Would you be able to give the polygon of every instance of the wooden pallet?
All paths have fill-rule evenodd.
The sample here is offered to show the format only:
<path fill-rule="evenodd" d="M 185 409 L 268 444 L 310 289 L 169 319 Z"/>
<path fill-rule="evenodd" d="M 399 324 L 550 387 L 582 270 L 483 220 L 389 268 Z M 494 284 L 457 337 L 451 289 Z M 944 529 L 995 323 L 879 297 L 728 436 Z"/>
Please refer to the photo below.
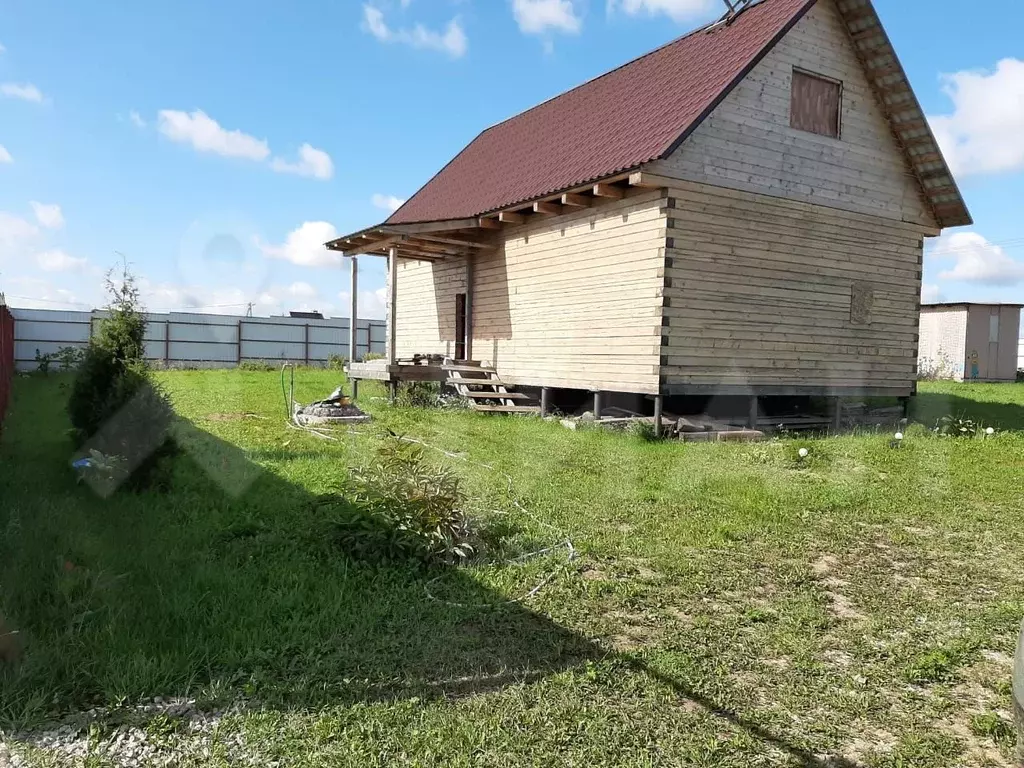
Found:
<path fill-rule="evenodd" d="M 523 393 L 509 391 L 507 384 L 500 379 L 495 369 L 462 361 L 446 359 L 442 367 L 448 377 L 447 383 L 455 388 L 459 395 L 469 400 L 473 409 L 480 412 L 503 413 L 540 413 L 539 404 L 529 402 L 533 399 Z"/>

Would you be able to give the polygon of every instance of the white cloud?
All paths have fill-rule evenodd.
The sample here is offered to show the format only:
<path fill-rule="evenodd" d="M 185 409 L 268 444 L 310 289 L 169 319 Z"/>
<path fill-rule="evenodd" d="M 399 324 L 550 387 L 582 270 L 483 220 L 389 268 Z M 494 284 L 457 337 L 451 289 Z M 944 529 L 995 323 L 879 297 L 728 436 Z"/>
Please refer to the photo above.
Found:
<path fill-rule="evenodd" d="M 574 34 L 580 32 L 582 21 L 575 8 L 572 0 L 513 0 L 513 13 L 521 31 L 527 34 L 544 34 L 550 30 Z"/>
<path fill-rule="evenodd" d="M 128 117 L 130 122 L 134 125 L 139 128 L 146 128 L 146 122 L 139 113 L 135 110 L 131 110 Z"/>
<path fill-rule="evenodd" d="M 34 85 L 29 83 L 24 84 L 8 83 L 4 83 L 0 85 L 0 94 L 11 98 L 15 98 L 36 103 L 43 103 L 44 97 L 40 90 Z"/>
<path fill-rule="evenodd" d="M 338 237 L 338 232 L 332 224 L 322 221 L 305 222 L 298 228 L 289 233 L 284 243 L 278 246 L 259 244 L 260 249 L 270 258 L 283 259 L 299 266 L 316 267 L 333 267 L 341 264 L 342 258 L 340 253 L 325 248 L 325 243 Z"/>
<path fill-rule="evenodd" d="M 372 291 L 362 289 L 359 293 L 358 306 L 357 311 L 359 320 L 374 319 L 384 319 L 386 315 L 387 287 L 382 287 Z M 343 315 L 347 317 L 349 313 L 351 292 L 343 291 L 338 294 Z"/>
<path fill-rule="evenodd" d="M 76 272 L 84 270 L 87 265 L 87 259 L 72 257 L 62 250 L 58 249 L 54 249 L 36 254 L 35 258 L 36 262 L 40 269 L 46 272 Z"/>
<path fill-rule="evenodd" d="M 8 150 L 2 145 L 0 145 L 0 164 L 5 164 L 13 163 L 13 159 Z"/>
<path fill-rule="evenodd" d="M 943 89 L 953 102 L 953 114 L 929 117 L 932 128 L 953 172 L 961 174 L 994 173 L 1024 169 L 1024 92 L 1024 61 L 1008 57 L 998 62 L 995 71 L 963 71 L 943 76 Z"/>
<path fill-rule="evenodd" d="M 30 239 L 38 234 L 38 228 L 26 219 L 0 210 L 0 246 L 13 246 L 24 240 Z"/>
<path fill-rule="evenodd" d="M 406 201 L 403 199 L 390 195 L 376 193 L 371 197 L 372 204 L 376 207 L 392 213 L 402 206 Z"/>
<path fill-rule="evenodd" d="M 939 302 L 943 299 L 940 286 L 936 284 L 923 284 L 921 292 L 921 301 L 924 303 L 934 303 Z"/>
<path fill-rule="evenodd" d="M 313 147 L 306 142 L 299 148 L 299 161 L 295 163 L 289 163 L 280 158 L 275 158 L 271 163 L 272 169 L 278 172 L 295 174 L 325 180 L 332 178 L 334 171 L 334 166 L 331 158 L 328 153 Z"/>
<path fill-rule="evenodd" d="M 708 14 L 713 10 L 724 9 L 717 0 L 608 0 L 607 11 L 610 16 L 618 9 L 629 15 L 637 15 L 644 13 L 650 15 L 663 14 L 667 15 L 675 21 L 683 21 Z"/>
<path fill-rule="evenodd" d="M 174 110 L 160 110 L 159 115 L 159 130 L 165 136 L 175 142 L 189 144 L 197 151 L 214 153 L 222 156 L 242 158 L 262 162 L 270 155 L 270 149 L 266 141 L 258 139 L 239 130 L 226 130 L 201 110 L 196 110 L 190 113 Z"/>
<path fill-rule="evenodd" d="M 951 259 L 955 262 L 953 268 L 940 273 L 939 278 L 943 280 L 970 282 L 984 285 L 1005 286 L 1016 285 L 1024 281 L 1024 264 L 1011 258 L 1002 247 L 989 242 L 985 237 L 975 232 L 968 231 L 945 234 L 938 238 L 928 253 L 929 258 Z"/>
<path fill-rule="evenodd" d="M 2 44 L 0 44 L 0 54 L 2 54 L 6 52 L 6 47 Z"/>
<path fill-rule="evenodd" d="M 31 201 L 30 204 L 38 223 L 45 228 L 50 229 L 59 229 L 63 227 L 65 223 L 61 208 L 58 204 L 45 204 L 35 201 Z"/>
<path fill-rule="evenodd" d="M 442 31 L 430 30 L 421 24 L 417 24 L 411 28 L 393 29 L 387 25 L 382 10 L 368 4 L 364 6 L 364 27 L 376 38 L 382 42 L 404 44 L 417 48 L 434 50 L 446 53 L 454 58 L 461 58 L 468 50 L 468 39 L 457 17 L 452 19 Z"/>
<path fill-rule="evenodd" d="M 5 279 L 5 287 L 7 291 L 7 298 L 13 306 L 30 309 L 54 309 L 87 310 L 100 305 L 98 289 L 95 302 L 87 302 L 74 292 L 55 285 L 48 280 L 35 277 L 18 276 Z"/>

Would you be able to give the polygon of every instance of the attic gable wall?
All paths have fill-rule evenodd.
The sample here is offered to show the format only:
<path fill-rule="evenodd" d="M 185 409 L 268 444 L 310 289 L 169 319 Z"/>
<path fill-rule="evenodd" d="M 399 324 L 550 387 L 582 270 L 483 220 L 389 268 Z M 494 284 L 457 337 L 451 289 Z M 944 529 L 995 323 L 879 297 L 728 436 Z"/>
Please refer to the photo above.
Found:
<path fill-rule="evenodd" d="M 845 27 L 832 0 L 820 0 L 673 154 L 656 164 L 659 173 L 685 179 L 915 223 L 929 229 L 938 225 L 922 198 L 919 187 L 868 82 Z M 794 67 L 843 82 L 841 136 L 838 140 L 790 128 L 791 84 Z"/>

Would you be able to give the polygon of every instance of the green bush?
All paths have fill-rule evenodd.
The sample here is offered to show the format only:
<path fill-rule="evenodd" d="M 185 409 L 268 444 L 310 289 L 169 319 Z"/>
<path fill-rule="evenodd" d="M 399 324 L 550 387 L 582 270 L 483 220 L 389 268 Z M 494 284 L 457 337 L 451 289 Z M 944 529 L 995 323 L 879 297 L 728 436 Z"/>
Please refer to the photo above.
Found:
<path fill-rule="evenodd" d="M 655 429 L 654 423 L 644 420 L 637 420 L 629 423 L 627 430 L 632 436 L 644 442 L 654 442 L 658 440 Z"/>
<path fill-rule="evenodd" d="M 274 370 L 275 368 L 272 364 L 264 360 L 243 360 L 238 365 L 238 369 L 242 371 L 259 372 L 268 372 Z"/>
<path fill-rule="evenodd" d="M 338 542 L 354 558 L 374 562 L 383 562 L 413 559 L 425 562 L 457 562 L 471 556 L 474 551 L 471 523 L 464 509 L 466 500 L 459 479 L 451 470 L 426 463 L 421 446 L 406 442 L 397 437 L 387 437 L 369 466 L 354 471 L 344 491 L 350 505 L 337 505 L 334 523 Z"/>
<path fill-rule="evenodd" d="M 327 367 L 331 370 L 342 370 L 348 361 L 347 356 L 336 354 L 330 354 L 328 358 Z"/>
<path fill-rule="evenodd" d="M 380 353 L 369 352 L 361 358 L 363 362 L 366 362 L 376 360 L 385 359 L 385 355 Z"/>
<path fill-rule="evenodd" d="M 154 471 L 163 457 L 174 451 L 171 431 L 174 415 L 169 398 L 152 379 L 144 358 L 145 317 L 141 309 L 138 288 L 132 275 L 125 269 L 120 281 L 116 282 L 108 272 L 107 289 L 110 296 L 109 314 L 85 351 L 74 381 L 67 407 L 72 426 L 72 436 L 76 448 L 85 448 L 121 460 L 114 463 L 120 468 L 101 491 L 111 492 L 130 479 L 135 487 L 150 485 L 155 481 Z"/>

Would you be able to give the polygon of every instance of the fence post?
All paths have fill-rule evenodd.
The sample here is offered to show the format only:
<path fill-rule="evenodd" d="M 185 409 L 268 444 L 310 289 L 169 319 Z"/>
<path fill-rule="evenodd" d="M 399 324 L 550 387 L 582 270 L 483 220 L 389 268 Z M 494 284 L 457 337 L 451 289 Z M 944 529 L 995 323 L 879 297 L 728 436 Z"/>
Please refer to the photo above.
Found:
<path fill-rule="evenodd" d="M 164 361 L 165 368 L 169 367 L 170 361 L 170 333 L 171 321 L 167 320 L 165 323 L 165 338 Z"/>
<path fill-rule="evenodd" d="M 240 366 L 242 359 L 242 342 L 243 320 L 239 320 L 237 327 L 237 337 L 236 360 L 236 366 Z"/>
<path fill-rule="evenodd" d="M 310 361 L 310 327 L 309 323 L 305 323 L 304 346 L 304 351 L 305 365 L 309 367 Z"/>

